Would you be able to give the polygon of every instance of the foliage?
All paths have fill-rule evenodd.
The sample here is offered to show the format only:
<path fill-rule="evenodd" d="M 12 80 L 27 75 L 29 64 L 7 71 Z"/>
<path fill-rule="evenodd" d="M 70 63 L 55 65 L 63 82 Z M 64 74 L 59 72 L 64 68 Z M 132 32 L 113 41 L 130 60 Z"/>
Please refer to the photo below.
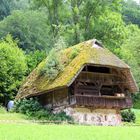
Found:
<path fill-rule="evenodd" d="M 60 34 L 65 37 L 70 46 L 78 43 L 81 41 L 93 38 L 97 38 L 96 37 L 94 33 L 93 35 L 95 27 L 95 21 L 97 21 L 101 15 L 102 15 L 107 11 L 109 10 L 109 13 L 112 13 L 112 16 L 115 12 L 119 12 L 121 8 L 121 5 L 120 0 L 113 0 L 112 2 L 108 1 L 96 0 L 69 0 L 63 1 L 59 0 L 55 1 L 51 0 L 44 0 L 40 1 L 36 0 L 33 0 L 35 9 L 39 8 L 46 12 L 46 13 L 50 27 L 50 31 L 54 39 L 58 34 Z M 114 28 L 113 25 L 112 28 Z M 109 34 L 109 32 L 106 33 Z"/>
<path fill-rule="evenodd" d="M 69 58 L 72 60 L 79 54 L 80 50 L 78 48 L 74 47 L 70 54 Z"/>
<path fill-rule="evenodd" d="M 44 59 L 45 59 L 46 55 L 46 51 L 41 51 L 37 50 L 33 52 L 29 52 L 26 56 L 27 66 L 28 66 L 27 75 L 34 69 L 35 69 L 40 62 Z"/>
<path fill-rule="evenodd" d="M 0 0 L 0 20 L 4 19 L 6 17 L 11 14 L 11 13 L 13 10 L 24 9 L 28 9 L 29 7 L 29 0 Z"/>
<path fill-rule="evenodd" d="M 25 114 L 30 118 L 33 119 L 45 120 L 56 121 L 66 121 L 64 120 L 72 121 L 72 118 L 70 116 L 66 115 L 66 113 L 65 112 L 61 112 L 56 114 L 52 113 L 51 110 L 45 108 L 39 103 L 37 98 L 30 98 L 28 99 L 22 99 L 15 101 L 15 104 L 13 109 L 12 112 L 20 113 Z"/>
<path fill-rule="evenodd" d="M 9 0 L 4 1 L 6 0 L 0 0 L 0 19 L 1 21 L 4 17 L 9 15 L 10 13 L 10 4 L 13 2 Z"/>
<path fill-rule="evenodd" d="M 21 113 L 29 115 L 29 116 L 34 114 L 36 112 L 40 110 L 41 108 L 42 110 L 42 107 L 39 103 L 36 98 L 34 99 L 35 98 L 31 98 L 27 99 L 23 99 L 15 101 L 15 105 L 14 106 L 13 111 L 17 113 Z"/>
<path fill-rule="evenodd" d="M 5 36 L 9 33 L 13 36 L 14 40 L 15 38 L 19 40 L 18 45 L 19 43 L 19 47 L 26 51 L 28 53 L 29 51 L 42 50 L 46 50 L 48 51 L 52 47 L 50 42 L 52 40 L 48 30 L 47 19 L 46 15 L 42 12 L 34 11 L 14 11 L 13 13 L 2 21 L 0 23 L 0 38 L 6 37 Z"/>
<path fill-rule="evenodd" d="M 15 42 L 9 34 L 5 39 L 5 40 L 0 41 L 0 82 L 1 80 L 0 87 L 0 102 L 3 103 L 7 103 L 7 101 L 14 98 L 16 91 L 17 93 L 18 88 L 22 81 L 26 72 L 27 68 L 26 59 L 24 54 L 22 50 L 18 48 L 16 41 Z"/>
<path fill-rule="evenodd" d="M 63 70 L 63 66 L 60 59 L 60 56 L 57 50 L 56 52 L 56 49 L 52 49 L 47 58 L 47 62 L 46 62 L 45 66 L 40 72 L 41 75 L 46 75 L 48 79 L 53 80 L 59 73 L 59 72 Z"/>
<path fill-rule="evenodd" d="M 129 110 L 125 110 L 121 112 L 122 120 L 122 121 L 127 122 L 135 122 L 136 118 L 136 117 L 133 111 L 130 110 L 132 109 L 127 109 Z"/>
<path fill-rule="evenodd" d="M 57 42 L 56 42 L 54 46 L 56 47 L 52 49 L 49 54 L 47 58 L 46 64 L 45 64 L 44 68 L 40 71 L 40 75 L 46 75 L 48 79 L 52 80 L 58 75 L 60 71 L 62 71 L 64 66 L 61 60 L 61 51 L 66 48 L 66 45 L 64 40 L 62 40 L 64 39 L 60 37 Z"/>
<path fill-rule="evenodd" d="M 131 31 L 131 32 L 128 38 L 128 39 L 125 40 L 121 47 L 120 51 L 120 55 L 123 59 L 124 60 L 129 64 L 133 73 L 137 83 L 140 88 L 140 72 L 139 74 L 140 68 L 140 61 L 139 63 L 140 54 L 139 49 L 140 51 L 140 38 L 139 33 L 140 35 L 140 30 L 138 28 L 131 26 L 132 27 L 128 29 Z"/>
<path fill-rule="evenodd" d="M 110 50 L 115 51 L 115 49 L 120 47 L 120 46 L 123 42 L 127 35 L 127 30 L 123 21 L 120 14 L 119 13 L 111 12 L 110 14 L 110 11 L 106 11 L 102 16 L 101 15 L 97 21 L 96 21 L 93 31 L 94 37 L 95 35 L 97 39 L 102 41 L 104 45 L 110 49 Z"/>
<path fill-rule="evenodd" d="M 133 94 L 132 96 L 133 102 L 133 108 L 138 109 L 140 109 L 140 94 L 138 92 L 137 94 Z"/>
<path fill-rule="evenodd" d="M 140 7 L 139 3 L 138 5 L 136 1 L 132 0 L 129 0 L 125 1 L 121 4 L 123 4 L 122 9 L 122 13 L 124 21 L 128 24 L 132 24 L 130 23 L 137 24 L 140 28 L 140 15 L 139 17 L 140 13 Z"/>

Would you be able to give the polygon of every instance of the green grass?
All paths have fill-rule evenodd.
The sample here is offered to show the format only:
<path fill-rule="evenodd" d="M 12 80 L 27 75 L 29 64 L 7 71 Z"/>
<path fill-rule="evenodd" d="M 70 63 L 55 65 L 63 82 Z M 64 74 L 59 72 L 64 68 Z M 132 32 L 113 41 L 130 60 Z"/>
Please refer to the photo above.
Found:
<path fill-rule="evenodd" d="M 27 120 L 27 116 L 23 114 L 15 113 L 11 113 L 7 112 L 5 108 L 0 106 L 0 121 L 3 120 L 8 120 L 13 121 L 11 120 L 15 121 L 18 120 L 16 121 L 21 120 Z"/>
<path fill-rule="evenodd" d="M 140 126 L 127 126 L 129 125 L 123 126 L 112 127 L 110 126 L 92 126 L 72 125 L 58 125 L 52 124 L 53 125 L 46 124 L 42 125 L 44 124 L 31 123 L 30 120 L 25 123 L 18 123 L 21 121 L 27 120 L 27 118 L 25 115 L 16 113 L 7 113 L 7 112 L 3 110 L 3 114 L 2 112 L 0 112 L 0 140 L 140 140 Z M 137 118 L 136 120 L 136 124 L 140 124 L 140 110 L 136 109 L 132 109 L 135 113 Z M 2 120 L 11 120 L 10 122 L 5 122 L 1 121 Z M 12 122 L 12 120 L 15 121 L 16 122 Z"/>
<path fill-rule="evenodd" d="M 24 114 L 14 113 L 5 113 L 1 114 L 0 112 L 0 120 L 12 120 L 14 121 L 18 120 L 16 121 L 21 120 L 27 120 L 27 116 L 23 115 Z"/>
<path fill-rule="evenodd" d="M 51 125 L 31 124 L 0 124 L 0 140 L 138 140 L 140 139 L 140 135 L 139 130 L 140 132 L 140 127 L 130 127 L 126 126 L 122 127 L 117 127 L 89 126 L 68 125 Z"/>

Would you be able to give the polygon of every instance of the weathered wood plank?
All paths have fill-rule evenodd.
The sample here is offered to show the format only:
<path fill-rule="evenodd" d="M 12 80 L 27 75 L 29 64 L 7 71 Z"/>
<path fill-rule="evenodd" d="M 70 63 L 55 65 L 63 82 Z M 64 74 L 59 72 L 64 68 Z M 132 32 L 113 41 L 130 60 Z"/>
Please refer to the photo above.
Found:
<path fill-rule="evenodd" d="M 127 99 L 124 97 L 120 97 L 104 96 L 105 97 L 101 96 L 92 96 L 88 95 L 84 96 L 77 95 L 75 96 L 76 102 L 77 105 L 86 106 L 91 106 L 97 108 L 117 108 L 121 109 L 128 108 L 132 106 L 132 101 L 129 97 L 129 100 L 127 97 Z"/>

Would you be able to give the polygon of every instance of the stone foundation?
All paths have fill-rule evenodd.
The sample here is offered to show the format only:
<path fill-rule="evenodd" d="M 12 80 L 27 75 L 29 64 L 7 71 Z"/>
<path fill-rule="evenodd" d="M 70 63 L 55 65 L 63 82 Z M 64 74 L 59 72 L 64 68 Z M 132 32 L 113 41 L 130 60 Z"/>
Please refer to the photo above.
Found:
<path fill-rule="evenodd" d="M 97 125 L 112 126 L 121 125 L 121 117 L 119 111 L 118 111 L 114 109 L 96 109 L 80 108 L 76 107 L 74 108 L 68 107 L 63 110 L 67 113 L 66 114 L 74 118 L 75 122 L 79 123 L 80 124 L 93 125 Z"/>

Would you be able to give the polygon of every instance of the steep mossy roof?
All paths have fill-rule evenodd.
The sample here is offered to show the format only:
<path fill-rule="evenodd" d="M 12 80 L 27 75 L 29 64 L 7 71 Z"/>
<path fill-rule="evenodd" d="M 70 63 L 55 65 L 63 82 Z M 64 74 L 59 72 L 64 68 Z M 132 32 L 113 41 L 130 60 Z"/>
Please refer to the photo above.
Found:
<path fill-rule="evenodd" d="M 64 64 L 66 60 L 69 63 L 65 65 L 64 69 L 60 72 L 54 80 L 50 80 L 45 76 L 43 75 L 42 77 L 39 73 L 40 71 L 44 66 L 46 64 L 47 58 L 40 63 L 37 68 L 33 70 L 29 76 L 27 78 L 21 87 L 18 94 L 17 95 L 16 99 L 20 98 L 37 95 L 43 93 L 45 93 L 51 90 L 58 88 L 69 86 L 73 80 L 84 66 L 87 64 L 101 65 L 106 66 L 115 67 L 123 69 L 127 69 L 129 71 L 129 66 L 122 61 L 116 56 L 107 49 L 105 48 L 99 47 L 97 46 L 96 48 L 95 40 L 88 40 L 90 41 L 86 41 L 74 46 L 66 49 L 62 52 L 63 55 L 61 56 Z M 72 60 L 68 60 L 70 59 L 70 55 L 73 50 L 75 48 L 79 50 L 79 52 L 77 56 Z M 133 78 L 131 74 L 131 72 L 129 72 L 130 79 L 131 79 L 131 83 L 134 85 L 133 87 L 134 92 L 136 90 L 136 86 Z"/>

